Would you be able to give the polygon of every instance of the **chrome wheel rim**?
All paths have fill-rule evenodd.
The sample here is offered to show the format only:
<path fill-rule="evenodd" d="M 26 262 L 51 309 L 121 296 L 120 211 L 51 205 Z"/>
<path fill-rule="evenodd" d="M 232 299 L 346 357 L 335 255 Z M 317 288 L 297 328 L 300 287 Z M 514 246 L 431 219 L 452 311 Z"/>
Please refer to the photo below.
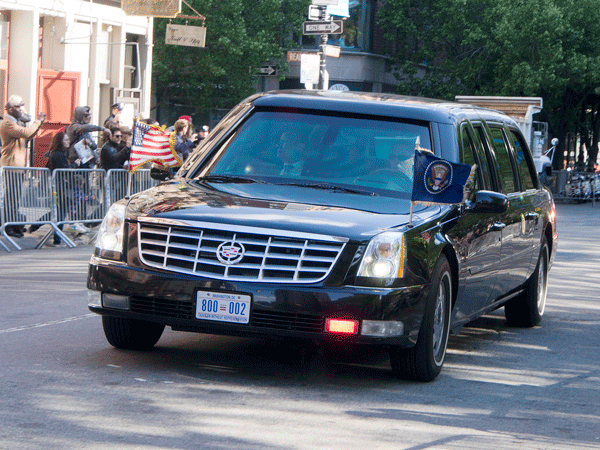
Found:
<path fill-rule="evenodd" d="M 449 300 L 451 297 L 451 290 L 450 275 L 446 271 L 443 275 L 438 288 L 434 313 L 433 322 L 432 349 L 435 363 L 439 366 L 443 363 L 447 342 L 447 327 L 449 319 Z"/>
<path fill-rule="evenodd" d="M 547 259 L 545 251 L 540 259 L 538 272 L 537 295 L 537 307 L 539 315 L 542 316 L 544 312 L 545 308 L 547 293 L 547 269 L 546 271 Z"/>

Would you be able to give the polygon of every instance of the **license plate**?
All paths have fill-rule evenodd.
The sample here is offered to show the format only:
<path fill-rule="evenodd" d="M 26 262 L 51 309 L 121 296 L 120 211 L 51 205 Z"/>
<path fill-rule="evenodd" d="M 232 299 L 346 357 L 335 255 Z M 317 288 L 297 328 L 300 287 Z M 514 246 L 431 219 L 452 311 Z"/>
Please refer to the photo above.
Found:
<path fill-rule="evenodd" d="M 234 294 L 218 292 L 213 292 L 197 291 L 196 314 L 197 319 L 246 324 L 249 323 L 249 318 L 251 299 L 249 295 Z"/>

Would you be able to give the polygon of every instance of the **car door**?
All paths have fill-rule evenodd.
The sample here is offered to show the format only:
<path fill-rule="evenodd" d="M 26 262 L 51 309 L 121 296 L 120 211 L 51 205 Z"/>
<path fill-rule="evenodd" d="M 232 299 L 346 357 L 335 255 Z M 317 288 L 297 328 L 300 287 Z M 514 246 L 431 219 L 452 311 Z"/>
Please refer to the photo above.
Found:
<path fill-rule="evenodd" d="M 497 298 L 517 288 L 524 283 L 530 271 L 532 252 L 531 232 L 528 224 L 531 220 L 535 220 L 535 210 L 530 197 L 522 189 L 512 150 L 502 124 L 488 123 L 488 131 L 492 150 L 494 155 L 501 191 L 508 196 L 509 204 L 507 211 L 497 218 L 502 227 L 502 239 L 498 279 L 498 288 Z"/>
<path fill-rule="evenodd" d="M 520 185 L 520 189 L 522 201 L 522 208 L 527 210 L 525 213 L 525 229 L 523 238 L 531 249 L 531 258 L 526 278 L 530 276 L 536 265 L 541 241 L 543 220 L 540 214 L 544 200 L 544 193 L 540 190 L 541 186 L 537 177 L 537 173 L 531 153 L 527 146 L 524 138 L 518 129 L 510 127 L 506 127 L 505 132 L 514 157 L 514 161 Z"/>
<path fill-rule="evenodd" d="M 459 278 L 459 289 L 455 306 L 453 321 L 463 321 L 467 318 L 471 317 L 487 307 L 491 301 L 492 287 L 496 285 L 501 248 L 501 229 L 496 227 L 496 218 L 494 214 L 488 213 L 477 213 L 469 211 L 470 204 L 478 190 L 493 190 L 493 183 L 490 171 L 489 162 L 478 134 L 466 122 L 461 125 L 459 132 L 461 162 L 477 167 L 476 168 L 472 184 L 468 186 L 469 196 L 462 214 L 457 220 L 457 224 L 450 233 L 456 245 L 460 269 Z"/>

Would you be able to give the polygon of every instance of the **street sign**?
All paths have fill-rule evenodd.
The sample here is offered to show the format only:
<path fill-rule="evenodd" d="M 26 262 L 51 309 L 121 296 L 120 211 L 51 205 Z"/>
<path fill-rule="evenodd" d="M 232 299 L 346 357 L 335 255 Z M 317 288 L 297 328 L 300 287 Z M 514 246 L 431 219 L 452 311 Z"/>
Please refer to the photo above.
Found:
<path fill-rule="evenodd" d="M 142 0 L 122 0 L 120 3 L 123 10 L 127 15 L 161 17 L 176 17 L 181 11 L 181 0 L 156 0 L 152 1 Z"/>
<path fill-rule="evenodd" d="M 277 74 L 277 69 L 273 66 L 261 66 L 257 71 L 257 75 L 266 76 L 276 76 Z"/>
<path fill-rule="evenodd" d="M 292 51 L 288 51 L 287 54 L 287 61 L 290 62 L 300 62 L 301 60 L 301 55 L 304 54 L 316 54 L 313 52 L 308 52 Z"/>
<path fill-rule="evenodd" d="M 312 4 L 320 6 L 335 5 L 333 6 L 338 5 L 338 0 L 312 0 Z"/>
<path fill-rule="evenodd" d="M 341 52 L 341 48 L 340 46 L 330 45 L 325 45 L 325 54 L 326 56 L 338 58 L 339 57 Z"/>
<path fill-rule="evenodd" d="M 300 82 L 306 84 L 319 84 L 320 60 L 319 55 L 315 54 L 301 54 L 301 69 Z"/>
<path fill-rule="evenodd" d="M 343 20 L 333 20 L 331 21 L 307 21 L 303 22 L 303 34 L 306 35 L 333 34 L 343 34 Z"/>
<path fill-rule="evenodd" d="M 312 21 L 321 19 L 321 11 L 319 7 L 315 5 L 309 5 L 308 18 L 308 20 Z"/>
<path fill-rule="evenodd" d="M 206 32 L 206 28 L 202 27 L 172 24 L 168 23 L 167 26 L 165 38 L 165 43 L 168 44 L 204 48 L 205 46 Z"/>
<path fill-rule="evenodd" d="M 345 91 L 349 91 L 350 89 L 346 85 L 338 83 L 339 84 L 335 84 L 330 87 L 329 90 L 336 91 L 344 92 Z"/>

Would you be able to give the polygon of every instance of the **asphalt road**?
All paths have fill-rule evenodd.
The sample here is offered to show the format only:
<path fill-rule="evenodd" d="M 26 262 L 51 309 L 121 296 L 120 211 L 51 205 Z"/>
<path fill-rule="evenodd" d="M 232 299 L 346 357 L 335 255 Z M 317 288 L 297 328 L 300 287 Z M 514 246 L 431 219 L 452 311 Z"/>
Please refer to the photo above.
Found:
<path fill-rule="evenodd" d="M 600 291 L 598 283 L 600 260 L 600 206 L 584 205 L 558 205 L 559 249 L 550 276 L 547 310 L 541 326 L 531 329 L 507 328 L 502 310 L 476 321 L 450 340 L 448 357 L 442 374 L 431 384 L 398 381 L 392 377 L 385 354 L 358 353 L 346 348 L 329 348 L 317 354 L 286 342 L 165 332 L 154 351 L 138 353 L 115 350 L 104 339 L 100 318 L 87 311 L 86 273 L 91 247 L 53 248 L 7 253 L 0 249 L 0 449 L 216 449 L 554 449 L 600 449 Z"/>

